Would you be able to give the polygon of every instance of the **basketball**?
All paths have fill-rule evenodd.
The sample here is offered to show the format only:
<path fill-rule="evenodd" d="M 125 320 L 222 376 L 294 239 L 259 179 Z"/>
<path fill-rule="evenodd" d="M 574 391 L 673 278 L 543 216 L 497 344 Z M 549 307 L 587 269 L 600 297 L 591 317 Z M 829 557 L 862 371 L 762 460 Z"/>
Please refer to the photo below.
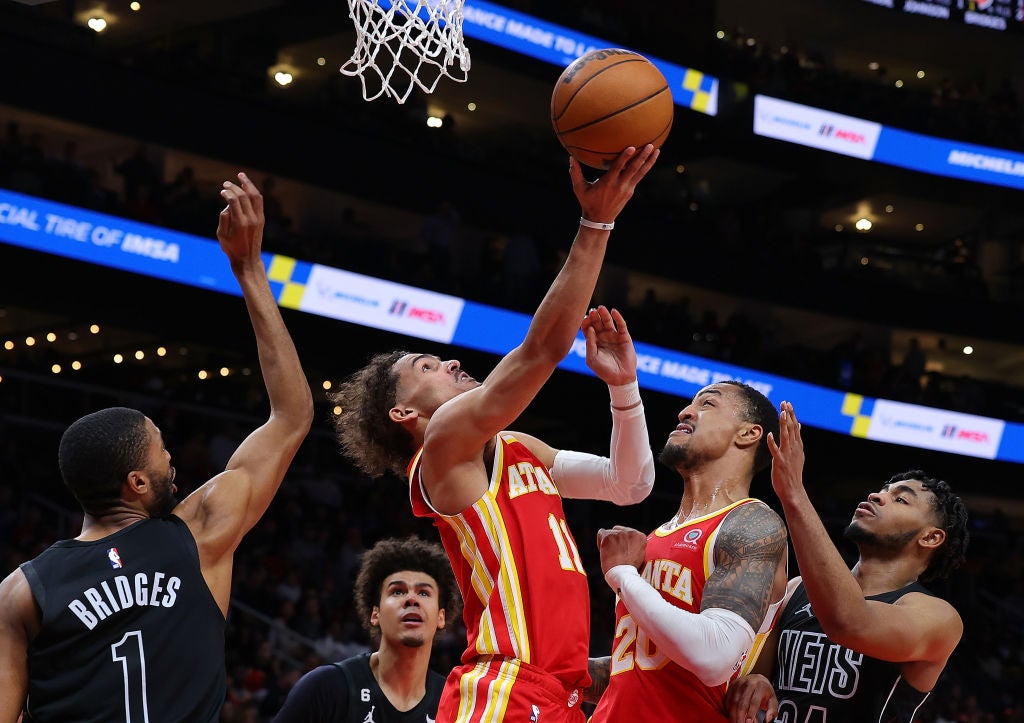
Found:
<path fill-rule="evenodd" d="M 564 69 L 555 86 L 551 100 L 551 117 L 554 130 L 563 147 L 579 162 L 593 168 L 606 169 L 627 146 L 641 147 L 649 143 L 659 149 L 668 136 L 674 117 L 674 105 L 671 91 L 665 78 L 655 65 L 639 54 L 624 49 L 605 49 L 593 51 L 579 58 Z"/>

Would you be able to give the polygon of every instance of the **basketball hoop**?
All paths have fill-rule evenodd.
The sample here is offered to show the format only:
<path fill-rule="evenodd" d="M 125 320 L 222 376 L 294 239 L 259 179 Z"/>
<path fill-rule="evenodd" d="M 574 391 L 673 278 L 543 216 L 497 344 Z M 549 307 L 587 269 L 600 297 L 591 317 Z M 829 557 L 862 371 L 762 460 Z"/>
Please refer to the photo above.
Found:
<path fill-rule="evenodd" d="M 339 69 L 343 74 L 360 77 L 364 100 L 371 101 L 383 95 L 394 98 L 400 105 L 406 101 L 415 86 L 429 94 L 433 92 L 440 79 L 446 76 L 457 82 L 466 82 L 470 66 L 470 57 L 463 38 L 463 0 L 348 0 L 350 15 L 356 26 L 356 45 L 352 57 Z"/>

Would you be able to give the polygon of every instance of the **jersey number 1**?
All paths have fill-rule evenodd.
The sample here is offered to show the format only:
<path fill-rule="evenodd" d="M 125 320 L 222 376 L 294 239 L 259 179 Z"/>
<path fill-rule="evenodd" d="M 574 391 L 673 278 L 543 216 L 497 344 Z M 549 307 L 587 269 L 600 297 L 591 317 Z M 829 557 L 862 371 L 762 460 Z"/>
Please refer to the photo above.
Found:
<path fill-rule="evenodd" d="M 146 681 L 146 664 L 141 631 L 132 631 L 125 634 L 119 642 L 111 645 L 112 658 L 115 663 L 121 663 L 123 676 L 126 723 L 149 723 Z"/>
<path fill-rule="evenodd" d="M 585 570 L 573 538 L 568 530 L 565 520 L 557 518 L 554 514 L 548 513 L 548 523 L 553 535 L 559 554 L 559 562 L 562 569 L 571 571 L 575 571 L 585 575 Z"/>

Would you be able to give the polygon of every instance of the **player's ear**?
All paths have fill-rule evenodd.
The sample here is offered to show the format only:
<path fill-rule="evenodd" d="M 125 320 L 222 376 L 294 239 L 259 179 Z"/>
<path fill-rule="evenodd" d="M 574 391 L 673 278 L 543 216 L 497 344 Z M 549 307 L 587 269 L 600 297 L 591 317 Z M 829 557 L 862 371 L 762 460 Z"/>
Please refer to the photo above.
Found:
<path fill-rule="evenodd" d="M 394 422 L 406 426 L 415 422 L 419 415 L 416 410 L 406 407 L 394 406 L 389 412 L 389 418 Z"/>
<path fill-rule="evenodd" d="M 940 528 L 936 527 L 929 527 L 919 540 L 919 544 L 926 548 L 935 549 L 939 548 L 946 541 L 946 532 Z"/>
<path fill-rule="evenodd" d="M 738 435 L 738 441 L 743 447 L 755 446 L 760 442 L 765 433 L 764 428 L 760 425 L 756 424 L 752 424 L 743 428 Z"/>
<path fill-rule="evenodd" d="M 379 627 L 379 606 L 374 606 L 371 612 L 370 619 L 370 625 L 373 627 Z"/>
<path fill-rule="evenodd" d="M 149 482 L 148 477 L 144 471 L 138 470 L 134 470 L 129 472 L 126 478 L 125 483 L 129 491 L 136 495 L 141 495 L 145 494 L 149 486 Z"/>
<path fill-rule="evenodd" d="M 446 623 L 445 608 L 439 608 L 438 613 L 438 622 L 437 629 L 442 631 L 445 627 Z"/>

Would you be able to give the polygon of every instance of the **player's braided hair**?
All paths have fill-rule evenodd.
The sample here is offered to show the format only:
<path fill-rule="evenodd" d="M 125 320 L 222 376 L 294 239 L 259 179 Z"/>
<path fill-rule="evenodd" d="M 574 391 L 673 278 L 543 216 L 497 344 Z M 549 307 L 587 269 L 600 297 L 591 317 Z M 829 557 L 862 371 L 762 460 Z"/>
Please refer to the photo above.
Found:
<path fill-rule="evenodd" d="M 925 489 L 931 491 L 934 497 L 933 506 L 940 526 L 946 533 L 946 539 L 943 545 L 935 551 L 926 569 L 918 578 L 923 582 L 939 579 L 946 577 L 963 562 L 969 541 L 969 533 L 967 528 L 968 518 L 966 507 L 960 497 L 953 493 L 948 483 L 942 480 L 930 477 L 922 470 L 911 470 L 894 475 L 889 481 L 890 485 L 900 481 L 915 480 L 920 481 Z"/>
<path fill-rule="evenodd" d="M 384 581 L 395 572 L 406 570 L 425 573 L 433 578 L 438 583 L 438 606 L 445 610 L 446 620 L 453 621 L 461 614 L 462 600 L 448 559 L 442 548 L 437 543 L 429 543 L 416 537 L 403 538 L 389 538 L 381 540 L 363 555 L 360 569 L 354 587 L 354 597 L 358 615 L 364 627 L 372 633 L 377 633 L 376 627 L 370 625 L 370 617 L 374 607 L 380 604 Z"/>
<path fill-rule="evenodd" d="M 393 369 L 394 364 L 409 352 L 398 350 L 373 356 L 365 366 L 347 378 L 328 398 L 342 410 L 333 417 L 333 423 L 343 454 L 371 477 L 378 477 L 390 470 L 402 477 L 406 476 L 406 466 L 410 458 L 412 440 L 408 432 L 389 418 L 388 413 L 396 401 L 398 378 Z"/>

